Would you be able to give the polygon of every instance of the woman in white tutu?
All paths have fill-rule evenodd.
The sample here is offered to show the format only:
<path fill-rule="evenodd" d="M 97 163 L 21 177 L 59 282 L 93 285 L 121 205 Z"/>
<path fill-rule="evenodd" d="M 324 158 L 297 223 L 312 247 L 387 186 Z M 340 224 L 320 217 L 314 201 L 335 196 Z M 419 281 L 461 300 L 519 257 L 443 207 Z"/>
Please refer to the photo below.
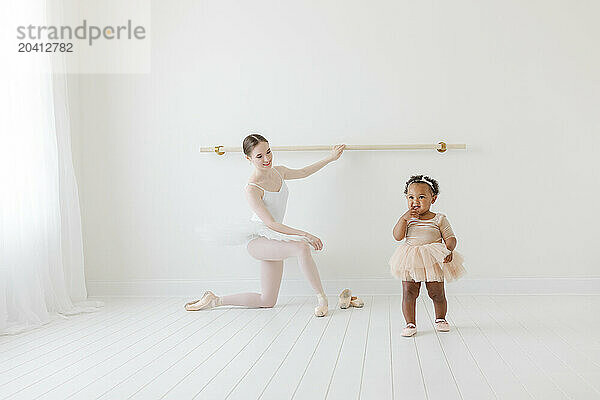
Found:
<path fill-rule="evenodd" d="M 297 256 L 299 265 L 317 295 L 316 316 L 326 316 L 328 309 L 328 304 L 316 265 L 311 253 L 311 247 L 317 250 L 323 249 L 323 243 L 319 238 L 309 233 L 283 224 L 289 192 L 285 180 L 306 178 L 316 172 L 329 163 L 339 159 L 346 145 L 337 145 L 327 158 L 301 169 L 290 169 L 283 166 L 273 167 L 273 156 L 267 140 L 259 134 L 253 134 L 246 137 L 243 142 L 243 150 L 247 158 L 255 168 L 249 179 L 246 189 L 246 198 L 253 212 L 252 221 L 245 237 L 249 254 L 256 259 L 261 260 L 261 285 L 262 293 L 241 293 L 223 296 L 217 296 L 210 291 L 205 292 L 202 298 L 186 304 L 185 308 L 189 311 L 203 310 L 226 305 L 246 306 L 252 308 L 273 307 L 277 300 L 283 272 L 283 259 Z"/>

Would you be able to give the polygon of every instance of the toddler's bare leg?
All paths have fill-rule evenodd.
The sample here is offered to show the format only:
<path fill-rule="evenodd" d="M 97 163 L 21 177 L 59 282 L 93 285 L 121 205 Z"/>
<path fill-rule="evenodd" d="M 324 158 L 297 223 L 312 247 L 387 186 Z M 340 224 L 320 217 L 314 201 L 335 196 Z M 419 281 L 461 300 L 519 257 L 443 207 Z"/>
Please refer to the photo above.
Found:
<path fill-rule="evenodd" d="M 407 324 L 411 323 L 416 324 L 415 313 L 416 304 L 416 300 L 419 294 L 421 282 L 404 281 L 402 283 L 403 287 L 402 308 L 403 313 L 405 320 Z"/>
<path fill-rule="evenodd" d="M 435 319 L 445 319 L 447 311 L 447 301 L 445 295 L 444 282 L 426 282 L 426 286 L 429 296 L 432 300 L 434 305 L 435 315 Z"/>

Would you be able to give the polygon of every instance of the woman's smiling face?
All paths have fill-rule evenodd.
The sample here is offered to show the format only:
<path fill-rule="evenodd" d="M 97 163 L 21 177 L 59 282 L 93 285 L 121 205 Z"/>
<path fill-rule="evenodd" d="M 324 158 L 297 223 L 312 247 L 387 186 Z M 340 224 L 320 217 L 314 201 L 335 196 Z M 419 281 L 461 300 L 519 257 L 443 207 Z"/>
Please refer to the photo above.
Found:
<path fill-rule="evenodd" d="M 261 142 L 256 145 L 252 151 L 251 156 L 247 157 L 254 166 L 258 169 L 267 169 L 272 167 L 273 156 L 269 146 L 269 142 Z"/>
<path fill-rule="evenodd" d="M 408 192 L 406 196 L 409 209 L 413 209 L 417 211 L 421 215 L 429 211 L 430 207 L 435 201 L 437 197 L 432 195 L 432 191 L 429 185 L 425 183 L 411 183 L 408 188 Z"/>

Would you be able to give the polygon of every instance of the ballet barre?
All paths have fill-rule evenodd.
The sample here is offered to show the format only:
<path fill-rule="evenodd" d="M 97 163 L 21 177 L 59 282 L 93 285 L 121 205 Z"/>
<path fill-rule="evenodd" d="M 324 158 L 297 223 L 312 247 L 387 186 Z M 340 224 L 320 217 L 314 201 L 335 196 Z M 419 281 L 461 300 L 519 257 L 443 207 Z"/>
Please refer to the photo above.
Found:
<path fill-rule="evenodd" d="M 434 149 L 441 153 L 443 153 L 450 149 L 465 150 L 466 148 L 466 144 L 448 144 L 444 142 L 440 142 L 436 144 L 411 144 L 389 145 L 346 145 L 345 149 L 346 151 L 361 150 L 413 150 Z M 314 146 L 278 146 L 270 147 L 274 151 L 325 151 L 332 150 L 333 146 L 316 145 Z M 242 152 L 242 147 L 214 146 L 204 147 L 200 146 L 199 152 L 213 152 L 219 155 L 223 155 L 227 152 Z"/>

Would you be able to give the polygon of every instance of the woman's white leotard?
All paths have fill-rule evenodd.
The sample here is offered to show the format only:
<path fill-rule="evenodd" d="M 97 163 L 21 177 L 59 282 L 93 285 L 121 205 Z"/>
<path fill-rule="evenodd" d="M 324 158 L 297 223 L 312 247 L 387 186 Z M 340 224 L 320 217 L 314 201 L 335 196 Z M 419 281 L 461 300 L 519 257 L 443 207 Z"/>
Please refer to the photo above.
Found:
<path fill-rule="evenodd" d="M 289 235 L 277 232 L 267 227 L 265 223 L 254 212 L 250 219 L 235 221 L 231 221 L 207 222 L 196 228 L 201 241 L 218 245 L 227 245 L 231 246 L 242 245 L 246 245 L 251 241 L 259 237 L 264 237 L 270 239 L 288 241 L 308 241 L 303 236 L 293 235 Z M 264 192 L 262 198 L 265 206 L 276 222 L 282 223 L 285 215 L 289 193 L 287 185 L 279 172 L 275 169 L 278 175 L 281 177 L 282 183 L 280 190 L 276 192 L 269 191 L 254 183 L 248 183 L 248 184 L 259 188 Z"/>
<path fill-rule="evenodd" d="M 282 223 L 285 215 L 289 193 L 287 185 L 285 181 L 277 169 L 273 168 L 281 179 L 282 183 L 278 192 L 269 191 L 254 183 L 247 184 L 257 187 L 263 191 L 263 195 L 262 199 L 265 206 L 276 222 Z M 295 235 L 290 235 L 277 232 L 267 227 L 255 212 L 254 212 L 250 220 L 256 224 L 253 231 L 247 239 L 247 243 L 258 237 L 265 237 L 269 239 L 289 241 L 298 241 L 307 240 L 303 236 Z"/>

